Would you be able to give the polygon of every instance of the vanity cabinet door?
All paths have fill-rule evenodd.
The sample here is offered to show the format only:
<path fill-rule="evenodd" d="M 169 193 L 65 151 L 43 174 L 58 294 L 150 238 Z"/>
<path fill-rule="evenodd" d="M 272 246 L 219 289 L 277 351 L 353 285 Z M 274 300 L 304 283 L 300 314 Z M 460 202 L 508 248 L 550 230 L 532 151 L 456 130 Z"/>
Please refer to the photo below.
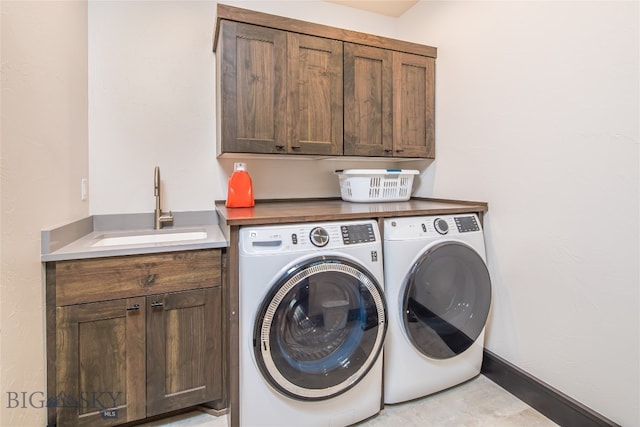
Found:
<path fill-rule="evenodd" d="M 428 57 L 399 52 L 393 52 L 393 155 L 397 157 L 412 157 L 435 158 L 435 59 Z"/>
<path fill-rule="evenodd" d="M 221 287 L 150 296 L 146 298 L 147 322 L 147 416 L 154 415 L 215 400 L 222 399 L 222 368 Z"/>
<path fill-rule="evenodd" d="M 57 324 L 56 375 L 56 389 L 55 402 L 47 402 L 57 407 L 57 426 L 109 426 L 145 418 L 145 407 L 145 315 L 144 298 L 130 298 L 101 302 L 58 307 L 56 311 Z"/>
<path fill-rule="evenodd" d="M 363 156 L 385 156 L 389 157 L 393 155 L 392 110 L 392 51 L 378 48 L 349 43 L 344 43 L 344 155 Z"/>

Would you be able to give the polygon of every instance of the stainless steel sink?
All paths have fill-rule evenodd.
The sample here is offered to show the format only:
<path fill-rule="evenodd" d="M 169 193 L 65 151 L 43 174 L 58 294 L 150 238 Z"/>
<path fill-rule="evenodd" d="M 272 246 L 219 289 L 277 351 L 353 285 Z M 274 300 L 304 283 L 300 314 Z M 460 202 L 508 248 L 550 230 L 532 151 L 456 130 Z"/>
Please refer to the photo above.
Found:
<path fill-rule="evenodd" d="M 173 242 L 175 243 L 199 240 L 207 238 L 207 231 L 204 229 L 178 230 L 165 230 L 159 231 L 152 231 L 125 233 L 121 232 L 117 233 L 104 234 L 98 237 L 96 242 L 91 245 L 93 247 L 103 247 L 146 244 L 165 243 Z"/>

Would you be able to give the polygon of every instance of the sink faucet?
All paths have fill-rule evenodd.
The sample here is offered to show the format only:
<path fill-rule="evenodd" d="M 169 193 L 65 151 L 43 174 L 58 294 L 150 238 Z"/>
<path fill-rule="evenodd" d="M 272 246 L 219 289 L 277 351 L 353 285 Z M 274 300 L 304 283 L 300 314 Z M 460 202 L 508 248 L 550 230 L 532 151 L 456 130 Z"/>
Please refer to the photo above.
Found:
<path fill-rule="evenodd" d="M 162 228 L 163 224 L 173 222 L 173 216 L 171 211 L 167 214 L 162 212 L 161 203 L 161 190 L 160 171 L 157 165 L 154 172 L 154 192 L 156 205 L 154 213 L 154 228 L 157 230 Z"/>

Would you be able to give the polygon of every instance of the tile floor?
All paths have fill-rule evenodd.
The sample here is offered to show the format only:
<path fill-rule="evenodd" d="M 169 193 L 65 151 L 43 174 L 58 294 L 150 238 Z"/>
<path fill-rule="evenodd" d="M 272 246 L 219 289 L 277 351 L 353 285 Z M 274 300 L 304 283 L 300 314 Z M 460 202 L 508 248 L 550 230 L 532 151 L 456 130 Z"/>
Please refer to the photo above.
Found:
<path fill-rule="evenodd" d="M 557 425 L 485 377 L 481 375 L 465 383 L 437 394 L 402 404 L 388 405 L 376 416 L 357 424 L 357 427 L 508 427 L 540 427 Z M 227 416 L 217 417 L 196 411 L 190 413 L 150 423 L 144 424 L 144 427 L 227 427 Z M 278 427 L 289 427 L 283 424 Z M 291 427 L 296 427 L 293 423 Z"/>

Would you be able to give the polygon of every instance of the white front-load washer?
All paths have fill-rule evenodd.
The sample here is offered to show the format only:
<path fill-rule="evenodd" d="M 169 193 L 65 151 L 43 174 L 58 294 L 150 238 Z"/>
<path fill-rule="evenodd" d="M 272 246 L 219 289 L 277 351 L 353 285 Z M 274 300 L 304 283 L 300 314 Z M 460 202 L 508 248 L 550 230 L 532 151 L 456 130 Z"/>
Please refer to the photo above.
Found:
<path fill-rule="evenodd" d="M 478 375 L 482 364 L 485 326 L 491 305 L 491 283 L 486 261 L 484 238 L 480 222 L 476 214 L 458 214 L 434 216 L 394 218 L 384 220 L 384 253 L 385 293 L 388 305 L 388 332 L 385 344 L 384 389 L 384 402 L 391 404 L 416 399 L 452 387 Z"/>
<path fill-rule="evenodd" d="M 264 426 L 346 426 L 378 414 L 382 405 L 382 352 L 387 327 L 383 283 L 382 244 L 377 222 L 369 220 L 242 227 L 239 233 L 239 420 L 243 427 Z"/>

